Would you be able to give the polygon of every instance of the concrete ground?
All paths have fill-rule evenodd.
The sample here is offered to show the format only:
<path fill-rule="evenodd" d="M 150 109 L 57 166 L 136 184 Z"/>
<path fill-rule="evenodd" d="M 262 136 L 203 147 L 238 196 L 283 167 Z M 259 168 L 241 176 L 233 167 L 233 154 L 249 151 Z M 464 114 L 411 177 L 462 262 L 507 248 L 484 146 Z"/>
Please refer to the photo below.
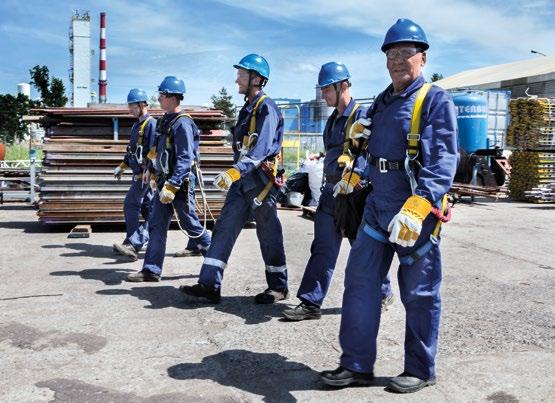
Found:
<path fill-rule="evenodd" d="M 66 230 L 54 232 L 39 226 L 34 210 L 18 206 L 0 206 L 0 402 L 196 402 L 245 401 L 288 402 L 389 401 L 510 402 L 551 401 L 555 400 L 554 367 L 555 206 L 500 202 L 457 204 L 453 221 L 445 227 L 442 247 L 444 260 L 443 311 L 437 367 L 438 384 L 412 395 L 393 395 L 384 390 L 385 381 L 403 370 L 404 311 L 399 299 L 383 314 L 375 372 L 379 379 L 378 386 L 334 390 L 321 386 L 318 371 L 336 368 L 340 352 L 338 337 L 344 271 L 348 250 L 346 242 L 339 258 L 336 274 L 320 320 L 288 324 L 279 320 L 282 310 L 297 303 L 295 297 L 274 306 L 254 306 L 251 296 L 265 288 L 264 271 L 254 229 L 243 230 L 229 262 L 223 289 L 224 301 L 218 306 L 186 305 L 177 290 L 178 285 L 195 283 L 202 258 L 172 258 L 171 254 L 185 245 L 186 239 L 178 230 L 170 233 L 163 282 L 135 284 L 122 281 L 127 274 L 140 268 L 141 263 L 120 260 L 112 254 L 112 243 L 122 240 L 121 231 L 95 231 L 89 239 L 68 239 Z M 309 252 L 314 224 L 293 211 L 281 211 L 293 296 L 297 290 Z"/>

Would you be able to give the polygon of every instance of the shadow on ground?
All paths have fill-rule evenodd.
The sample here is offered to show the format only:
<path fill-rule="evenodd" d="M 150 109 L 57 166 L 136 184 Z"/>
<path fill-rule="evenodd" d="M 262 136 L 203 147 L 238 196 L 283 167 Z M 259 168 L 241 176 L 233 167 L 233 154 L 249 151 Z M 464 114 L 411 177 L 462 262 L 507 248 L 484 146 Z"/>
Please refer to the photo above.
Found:
<path fill-rule="evenodd" d="M 226 296 L 222 297 L 222 302 L 218 304 L 196 303 L 186 302 L 178 288 L 171 286 L 159 286 L 152 285 L 144 286 L 132 287 L 128 289 L 109 289 L 96 291 L 99 295 L 129 295 L 144 301 L 148 301 L 149 305 L 143 306 L 148 309 L 154 309 L 175 308 L 187 310 L 201 309 L 208 307 L 212 307 L 217 311 L 233 315 L 241 318 L 249 325 L 267 322 L 275 318 L 281 318 L 283 310 L 290 306 L 283 304 L 259 305 L 254 303 L 254 298 L 250 296 Z M 342 309 L 338 308 L 326 308 L 321 310 L 323 315 L 339 315 Z M 190 275 L 183 277 L 193 278 L 197 276 Z"/>

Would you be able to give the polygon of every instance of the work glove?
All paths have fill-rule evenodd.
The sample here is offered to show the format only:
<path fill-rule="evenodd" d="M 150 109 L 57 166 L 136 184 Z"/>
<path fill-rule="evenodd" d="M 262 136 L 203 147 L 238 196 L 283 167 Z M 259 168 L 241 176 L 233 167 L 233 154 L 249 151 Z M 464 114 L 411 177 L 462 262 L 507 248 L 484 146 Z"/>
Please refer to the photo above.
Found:
<path fill-rule="evenodd" d="M 333 194 L 336 198 L 338 194 L 348 194 L 353 192 L 356 187 L 360 184 L 360 177 L 357 173 L 346 170 L 341 179 L 333 188 L 334 192 Z"/>
<path fill-rule="evenodd" d="M 432 210 L 432 204 L 426 199 L 420 196 L 414 195 L 407 199 L 400 211 L 391 221 L 388 226 L 388 232 L 390 232 L 389 241 L 404 247 L 412 247 L 418 238 L 422 229 L 422 224 L 424 220 Z"/>
<path fill-rule="evenodd" d="M 117 166 L 114 170 L 114 178 L 118 179 L 116 180 L 121 180 L 122 175 L 124 172 L 127 167 L 128 169 L 128 166 L 124 163 L 122 162 L 121 164 Z"/>
<path fill-rule="evenodd" d="M 353 157 L 349 154 L 343 154 L 338 158 L 337 162 L 339 167 L 345 168 L 349 168 L 352 167 Z"/>
<path fill-rule="evenodd" d="M 370 137 L 371 132 L 370 130 L 371 120 L 366 118 L 359 118 L 351 127 L 350 131 L 349 136 L 354 147 L 356 148 L 359 146 L 359 142 L 366 140 Z"/>
<path fill-rule="evenodd" d="M 236 181 L 240 179 L 240 171 L 235 168 L 231 168 L 223 172 L 216 176 L 213 183 L 219 189 L 223 191 L 227 191 L 232 184 Z"/>
<path fill-rule="evenodd" d="M 179 190 L 179 188 L 174 186 L 167 182 L 165 182 L 165 183 L 159 194 L 160 202 L 164 204 L 167 204 L 172 203 L 175 197 L 175 193 Z"/>

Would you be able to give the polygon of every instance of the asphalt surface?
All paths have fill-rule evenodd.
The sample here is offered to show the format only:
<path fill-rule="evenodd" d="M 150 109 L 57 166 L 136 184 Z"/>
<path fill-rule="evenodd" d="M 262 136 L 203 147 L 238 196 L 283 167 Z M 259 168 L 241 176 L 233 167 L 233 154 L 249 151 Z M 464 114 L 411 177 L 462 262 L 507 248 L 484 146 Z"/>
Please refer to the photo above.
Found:
<path fill-rule="evenodd" d="M 338 338 L 344 271 L 349 245 L 344 242 L 331 289 L 319 321 L 288 323 L 280 320 L 282 310 L 297 303 L 295 296 L 307 259 L 313 234 L 313 223 L 293 211 L 281 211 L 292 295 L 289 300 L 272 306 L 254 306 L 252 296 L 265 288 L 264 267 L 253 228 L 242 231 L 226 270 L 222 303 L 215 306 L 185 304 L 177 288 L 181 284 L 195 284 L 202 258 L 172 258 L 173 252 L 183 248 L 187 240 L 179 231 L 171 230 L 162 282 L 156 283 L 127 283 L 124 276 L 141 268 L 141 262 L 129 262 L 112 254 L 112 243 L 123 240 L 122 228 L 95 228 L 90 239 L 67 239 L 68 228 L 52 230 L 38 225 L 35 210 L 16 205 L 0 206 L 0 402 L 287 402 L 390 401 L 507 402 L 554 401 L 554 392 L 555 206 L 488 201 L 455 206 L 453 221 L 445 227 L 442 248 L 444 265 L 442 290 L 443 310 L 437 366 L 438 384 L 411 395 L 395 395 L 383 390 L 388 378 L 403 371 L 404 310 L 398 298 L 382 317 L 375 373 L 378 377 L 377 386 L 340 389 L 325 388 L 319 380 L 318 371 L 336 368 L 340 353 Z M 395 277 L 396 261 L 390 271 Z"/>

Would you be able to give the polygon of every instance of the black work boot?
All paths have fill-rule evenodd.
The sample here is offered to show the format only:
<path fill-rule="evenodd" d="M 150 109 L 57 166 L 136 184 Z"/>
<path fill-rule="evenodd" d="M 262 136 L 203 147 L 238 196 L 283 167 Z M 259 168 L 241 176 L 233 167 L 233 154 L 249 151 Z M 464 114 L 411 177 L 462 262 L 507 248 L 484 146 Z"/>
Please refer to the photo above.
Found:
<path fill-rule="evenodd" d="M 131 244 L 114 244 L 113 247 L 115 251 L 124 256 L 125 256 L 129 257 L 132 261 L 136 261 L 138 258 L 138 253 L 135 249 Z"/>
<path fill-rule="evenodd" d="M 302 301 L 296 308 L 284 310 L 282 314 L 284 318 L 290 321 L 299 321 L 313 319 L 321 319 L 321 311 L 319 307 L 315 305 L 308 304 Z"/>
<path fill-rule="evenodd" d="M 144 270 L 142 270 L 138 272 L 129 274 L 127 277 L 127 281 L 132 282 L 159 282 L 160 280 L 160 275 L 158 275 L 148 270 L 147 270 L 142 269 Z"/>
<path fill-rule="evenodd" d="M 202 255 L 200 250 L 191 250 L 186 248 L 183 250 L 179 251 L 174 254 L 174 257 L 189 257 L 200 256 Z"/>
<path fill-rule="evenodd" d="M 221 290 L 219 289 L 208 287 L 202 284 L 198 283 L 192 286 L 181 286 L 179 289 L 184 295 L 186 301 L 191 302 L 204 302 L 219 303 L 221 300 Z"/>
<path fill-rule="evenodd" d="M 330 371 L 324 371 L 320 373 L 322 381 L 328 385 L 336 387 L 341 387 L 353 385 L 371 385 L 374 381 L 374 377 L 373 373 L 362 373 L 351 371 L 341 366 L 339 366 L 336 370 Z"/>
<path fill-rule="evenodd" d="M 272 289 L 268 288 L 264 292 L 260 293 L 255 296 L 255 303 L 260 304 L 272 304 L 278 301 L 288 299 L 289 294 L 287 289 L 280 291 L 270 290 Z"/>
<path fill-rule="evenodd" d="M 411 375 L 404 371 L 403 373 L 391 379 L 388 384 L 386 389 L 393 392 L 400 393 L 410 393 L 415 392 L 427 386 L 435 385 L 436 381 L 435 377 L 425 380 L 415 377 Z"/>

